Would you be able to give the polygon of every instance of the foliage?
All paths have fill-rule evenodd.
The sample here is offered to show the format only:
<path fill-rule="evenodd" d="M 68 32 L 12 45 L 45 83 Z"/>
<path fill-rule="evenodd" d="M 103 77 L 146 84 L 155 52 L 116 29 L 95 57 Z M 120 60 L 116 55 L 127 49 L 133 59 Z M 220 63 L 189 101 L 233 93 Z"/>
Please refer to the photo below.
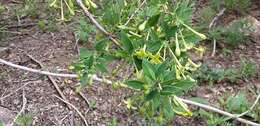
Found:
<path fill-rule="evenodd" d="M 92 109 L 96 109 L 97 106 L 95 105 L 97 104 L 95 100 L 91 100 L 89 104 L 89 108 Z"/>
<path fill-rule="evenodd" d="M 243 43 L 247 38 L 246 34 L 242 31 L 248 29 L 247 22 L 247 21 L 243 19 L 239 19 L 232 22 L 226 26 L 222 25 L 218 26 L 215 28 L 211 28 L 208 34 L 209 38 L 213 40 L 214 39 L 218 42 L 224 42 L 233 47 Z M 208 31 L 208 27 L 211 22 L 216 15 L 223 7 L 224 6 L 227 10 L 228 11 L 232 10 L 236 10 L 240 12 L 243 12 L 250 7 L 250 0 L 226 0 L 222 1 L 218 0 L 212 0 L 209 5 L 203 8 L 200 15 L 200 20 L 201 20 L 198 24 L 204 31 Z"/>
<path fill-rule="evenodd" d="M 5 6 L 0 3 L 0 14 L 2 14 L 5 10 Z"/>
<path fill-rule="evenodd" d="M 206 122 L 207 124 L 205 125 L 210 126 L 217 126 L 221 124 L 222 124 L 225 119 L 225 118 L 218 115 L 218 114 L 205 111 L 206 110 L 199 109 L 197 113 L 198 115 L 199 116 L 203 118 L 206 118 Z"/>
<path fill-rule="evenodd" d="M 46 21 L 48 20 L 39 20 L 37 24 L 39 29 L 43 31 L 44 32 L 48 32 L 46 31 L 53 32 L 57 30 L 57 29 L 55 21 L 50 20 Z"/>
<path fill-rule="evenodd" d="M 88 42 L 89 38 L 91 34 L 91 33 L 95 33 L 95 28 L 83 19 L 82 18 L 79 22 L 79 24 L 77 28 L 75 29 L 75 33 L 74 31 L 77 40 L 80 41 L 84 42 Z"/>
<path fill-rule="evenodd" d="M 117 122 L 116 116 L 115 118 L 114 116 L 111 122 L 108 126 L 119 126 Z"/>
<path fill-rule="evenodd" d="M 236 96 L 232 97 L 233 96 L 228 97 L 228 99 L 226 101 L 226 107 L 229 112 L 241 113 L 244 112 L 249 109 L 249 107 L 247 99 L 245 93 L 240 92 L 240 94 L 239 92 Z"/>
<path fill-rule="evenodd" d="M 241 61 L 241 71 L 240 69 L 242 76 L 242 77 L 247 78 L 251 77 L 255 75 L 257 71 L 256 64 L 253 62 L 249 60 L 242 58 Z"/>
<path fill-rule="evenodd" d="M 212 68 L 206 65 L 202 65 L 199 70 L 193 73 L 194 77 L 199 80 L 202 81 L 206 81 L 210 83 L 211 86 L 214 83 L 219 82 L 225 80 L 227 80 L 231 82 L 235 82 L 239 79 L 248 78 L 253 77 L 256 73 L 256 64 L 253 62 L 252 61 L 241 58 L 241 63 L 239 68 L 225 68 L 227 69 L 221 68 Z"/>
<path fill-rule="evenodd" d="M 18 125 L 24 126 L 28 126 L 32 124 L 33 120 L 33 115 L 31 114 L 26 113 L 28 114 L 22 114 L 19 116 L 18 117 L 15 121 Z"/>
<path fill-rule="evenodd" d="M 248 10 L 249 6 L 250 8 L 251 2 L 250 0 L 211 0 L 209 5 L 212 6 L 210 7 L 217 11 L 221 10 L 221 7 L 224 7 L 228 9 L 229 10 L 235 10 L 240 12 L 244 12 L 244 11 Z"/>
<path fill-rule="evenodd" d="M 53 8 L 55 8 L 55 9 L 60 11 L 60 19 L 58 20 L 64 21 L 68 21 L 71 16 L 75 15 L 75 9 L 73 0 L 49 0 L 49 6 Z M 68 10 L 65 10 L 66 9 Z"/>
<path fill-rule="evenodd" d="M 219 106 L 231 113 L 235 113 L 239 114 L 244 112 L 248 110 L 251 106 L 250 102 L 247 99 L 248 93 L 242 92 L 238 92 L 237 95 L 234 95 L 226 94 L 223 96 L 219 98 Z M 200 117 L 206 119 L 207 126 L 216 126 L 220 125 L 227 126 L 236 126 L 236 124 L 230 120 L 230 118 L 225 117 L 215 113 L 204 111 L 206 110 L 199 109 L 198 111 L 194 112 L 194 115 L 198 117 Z M 250 117 L 251 117 L 255 120 L 258 120 L 259 118 L 258 112 L 259 111 L 255 110 L 260 108 L 256 105 L 254 109 L 246 114 L 245 116 Z"/>
<path fill-rule="evenodd" d="M 199 16 L 200 22 L 198 24 L 199 27 L 201 27 L 207 31 L 208 29 L 208 27 L 210 23 L 213 19 L 217 12 L 210 6 L 207 6 L 205 7 L 201 10 L 200 17 Z"/>
<path fill-rule="evenodd" d="M 38 14 L 36 13 L 39 11 L 36 11 L 38 6 L 37 5 L 37 1 L 33 0 L 25 0 L 25 1 L 22 8 L 15 9 L 15 11 L 16 15 L 19 21 L 21 17 L 22 18 L 28 16 L 34 18 L 36 18 Z"/>
<path fill-rule="evenodd" d="M 244 11 L 248 9 L 251 3 L 251 1 L 249 0 L 224 0 L 224 6 L 229 9 L 232 10 L 237 10 L 242 11 L 240 10 Z"/>
<path fill-rule="evenodd" d="M 93 10 L 94 15 L 97 15 L 98 21 L 105 25 L 108 30 L 113 32 L 116 38 L 118 38 L 120 45 L 115 47 L 112 42 L 98 31 L 91 28 L 86 22 L 82 21 L 79 27 L 76 31 L 80 34 L 84 34 L 81 39 L 87 40 L 90 34 L 95 34 L 94 43 L 89 43 L 87 48 L 81 49 L 80 55 L 78 61 L 74 63 L 71 69 L 78 73 L 81 84 L 79 91 L 86 85 L 92 83 L 91 75 L 99 72 L 103 75 L 110 74 L 106 67 L 111 61 L 120 59 L 125 61 L 134 67 L 134 76 L 131 76 L 130 79 L 126 78 L 122 81 L 115 82 L 113 85 L 117 85 L 120 87 L 127 87 L 136 91 L 134 95 L 128 98 L 124 101 L 128 109 L 137 111 L 147 119 L 158 124 L 163 124 L 171 120 L 175 113 L 184 116 L 191 116 L 192 114 L 188 107 L 177 96 L 182 95 L 193 87 L 196 81 L 190 77 L 191 71 L 195 71 L 200 65 L 194 63 L 188 56 L 187 51 L 195 47 L 195 44 L 201 40 L 206 39 L 206 36 L 191 28 L 191 22 L 193 3 L 188 0 L 181 0 L 176 2 L 165 0 L 158 1 L 156 0 L 147 1 L 146 5 L 141 9 L 129 23 L 125 23 L 139 5 L 140 3 L 136 1 L 132 2 L 121 0 L 99 2 L 100 10 Z"/>
<path fill-rule="evenodd" d="M 7 33 L 4 31 L 6 31 L 6 27 L 3 26 L 2 28 L 0 24 L 0 40 L 1 40 L 7 36 Z"/>
<path fill-rule="evenodd" d="M 246 34 L 242 31 L 248 28 L 247 23 L 247 21 L 243 19 L 239 19 L 241 20 L 237 20 L 231 23 L 231 25 L 227 26 L 220 26 L 216 28 L 209 33 L 211 37 L 216 39 L 218 41 L 222 41 L 228 44 L 228 45 L 235 46 L 240 44 L 244 42 L 247 38 Z"/>

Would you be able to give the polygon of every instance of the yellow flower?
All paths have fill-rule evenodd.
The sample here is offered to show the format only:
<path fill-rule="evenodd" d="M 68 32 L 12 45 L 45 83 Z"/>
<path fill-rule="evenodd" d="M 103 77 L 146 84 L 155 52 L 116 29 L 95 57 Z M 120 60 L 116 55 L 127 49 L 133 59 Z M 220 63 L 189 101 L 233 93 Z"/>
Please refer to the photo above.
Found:
<path fill-rule="evenodd" d="M 175 109 L 173 109 L 174 112 L 180 115 L 188 117 L 186 116 L 192 116 L 192 112 L 188 109 L 188 106 L 184 103 L 176 96 L 174 96 L 173 99 L 174 104 L 179 107 L 181 107 L 181 109 L 183 110 L 179 111 Z"/>
<path fill-rule="evenodd" d="M 192 32 L 197 35 L 202 39 L 204 40 L 207 39 L 206 35 L 203 34 L 198 32 L 189 26 L 184 23 L 183 21 L 179 21 L 180 23 Z"/>
<path fill-rule="evenodd" d="M 197 64 L 192 61 L 192 60 L 188 58 L 188 63 L 190 63 L 193 67 L 198 68 L 201 66 L 201 63 Z"/>
<path fill-rule="evenodd" d="M 150 58 L 151 58 L 150 61 L 150 62 L 154 64 L 159 64 L 163 62 L 161 60 L 162 58 L 159 53 L 154 54 L 156 55 L 150 55 L 149 59 Z"/>
<path fill-rule="evenodd" d="M 184 112 L 178 111 L 174 109 L 173 110 L 174 112 L 179 115 L 187 117 L 191 117 L 192 116 L 192 112 L 190 111 Z"/>
<path fill-rule="evenodd" d="M 133 103 L 133 102 L 129 97 L 126 102 L 125 100 L 124 102 L 126 105 L 128 109 L 138 109 L 132 105 Z"/>
<path fill-rule="evenodd" d="M 148 54 L 146 52 L 146 45 L 144 45 L 144 47 L 136 51 L 134 55 L 138 56 L 137 57 L 142 59 L 143 58 L 147 57 Z"/>
<path fill-rule="evenodd" d="M 200 45 L 197 49 L 195 46 L 195 48 L 200 57 L 202 58 L 205 51 L 205 47 L 201 46 Z"/>

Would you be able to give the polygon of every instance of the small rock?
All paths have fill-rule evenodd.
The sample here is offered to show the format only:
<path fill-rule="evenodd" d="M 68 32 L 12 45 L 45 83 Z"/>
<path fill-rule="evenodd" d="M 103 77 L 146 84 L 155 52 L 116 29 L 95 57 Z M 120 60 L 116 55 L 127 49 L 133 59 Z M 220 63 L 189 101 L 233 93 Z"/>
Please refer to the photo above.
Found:
<path fill-rule="evenodd" d="M 15 117 L 15 114 L 13 112 L 6 108 L 0 106 L 0 120 L 3 124 L 5 126 L 10 126 L 12 122 L 14 117 Z"/>
<path fill-rule="evenodd" d="M 14 99 L 13 101 L 14 105 L 17 105 L 21 102 L 17 99 Z"/>
<path fill-rule="evenodd" d="M 3 56 L 8 54 L 9 53 L 9 49 L 6 47 L 0 47 L 0 57 L 4 57 Z"/>

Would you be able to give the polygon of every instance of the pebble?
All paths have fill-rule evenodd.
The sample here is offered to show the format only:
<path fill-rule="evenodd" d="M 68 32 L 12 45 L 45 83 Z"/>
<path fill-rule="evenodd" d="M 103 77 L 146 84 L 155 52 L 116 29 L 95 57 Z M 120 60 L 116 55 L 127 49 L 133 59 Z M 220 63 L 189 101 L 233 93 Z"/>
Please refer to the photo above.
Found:
<path fill-rule="evenodd" d="M 17 99 L 14 99 L 13 101 L 14 105 L 17 105 L 21 102 Z"/>

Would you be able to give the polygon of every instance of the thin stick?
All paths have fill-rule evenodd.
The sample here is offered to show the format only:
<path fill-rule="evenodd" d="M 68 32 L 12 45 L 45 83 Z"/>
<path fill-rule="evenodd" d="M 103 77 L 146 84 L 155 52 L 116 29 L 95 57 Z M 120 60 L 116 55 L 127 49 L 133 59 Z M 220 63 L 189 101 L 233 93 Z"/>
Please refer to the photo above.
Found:
<path fill-rule="evenodd" d="M 89 107 L 90 105 L 90 103 L 87 98 L 86 98 L 82 92 L 79 92 L 79 94 L 86 102 Z"/>
<path fill-rule="evenodd" d="M 28 85 L 33 83 L 35 82 L 28 82 L 26 83 L 17 89 L 6 95 L 0 98 L 0 100 L 2 100 L 8 97 L 22 89 Z"/>
<path fill-rule="evenodd" d="M 54 94 L 55 97 L 65 103 L 73 108 L 79 115 L 84 122 L 85 125 L 88 126 L 88 124 L 85 118 L 79 110 L 73 105 L 67 101 L 55 95 Z"/>
<path fill-rule="evenodd" d="M 52 77 L 53 76 L 48 75 L 47 76 L 55 88 L 59 94 L 64 100 L 68 101 L 66 97 L 61 90 L 56 82 Z M 43 64 L 32 56 L 26 53 L 27 56 L 36 63 L 42 68 L 44 68 Z"/>
<path fill-rule="evenodd" d="M 11 124 L 9 125 L 12 126 L 13 126 L 18 117 L 24 112 L 26 106 L 27 100 L 25 96 L 25 93 L 24 90 L 22 95 L 23 97 L 23 105 L 21 109 L 14 119 L 13 120 Z"/>
<path fill-rule="evenodd" d="M 76 0 L 78 4 L 83 10 L 85 14 L 96 27 L 103 33 L 107 36 L 108 36 L 111 41 L 115 44 L 121 48 L 122 48 L 122 47 L 116 39 L 114 39 L 112 35 L 108 32 L 98 23 L 94 17 L 88 10 L 82 2 L 82 0 Z"/>
<path fill-rule="evenodd" d="M 226 8 L 221 9 L 223 10 L 219 10 L 221 11 L 217 14 L 216 15 L 213 19 L 209 25 L 209 30 L 211 30 L 215 25 L 217 20 L 223 15 L 226 10 Z"/>
<path fill-rule="evenodd" d="M 211 29 L 215 26 L 217 21 L 224 13 L 226 9 L 227 8 L 223 8 L 213 19 L 209 25 L 209 31 L 211 31 Z M 213 50 L 211 56 L 214 57 L 215 56 L 216 48 L 216 40 L 214 37 L 213 42 Z"/>
<path fill-rule="evenodd" d="M 229 117 L 236 119 L 236 120 L 249 125 L 256 126 L 260 126 L 260 124 L 258 124 L 254 122 L 241 118 L 240 118 L 235 115 L 221 110 L 207 105 L 199 103 L 184 99 L 180 98 L 180 100 L 187 104 L 189 104 L 197 106 L 201 108 L 215 112 Z"/>
<path fill-rule="evenodd" d="M 235 117 L 237 116 L 232 114 L 221 110 L 208 105 L 203 104 L 199 103 L 184 99 L 180 98 L 184 103 L 194 105 L 202 108 L 205 109 L 215 112 L 219 113 L 226 116 L 234 118 L 239 121 L 243 123 L 244 123 L 256 126 L 260 126 L 260 124 L 255 123 L 241 118 L 237 118 Z M 10 66 L 20 69 L 26 70 L 28 71 L 46 75 L 46 72 L 47 71 L 43 72 L 38 72 L 40 70 L 37 70 L 25 67 L 18 65 L 13 64 L 4 60 L 0 59 L 0 63 L 3 63 Z M 103 79 L 99 78 L 94 78 L 98 76 L 94 75 L 96 76 L 92 75 L 94 81 L 95 80 L 100 82 L 104 82 L 110 84 L 112 84 L 112 81 L 108 80 L 104 81 Z M 53 75 L 59 75 L 61 74 L 57 74 L 51 73 L 53 74 L 47 74 L 48 75 L 52 76 Z M 69 75 L 71 76 L 64 76 L 66 77 L 70 77 L 74 78 L 77 76 L 73 76 Z M 75 75 L 77 74 L 73 74 L 71 75 Z M 36 70 L 37 72 L 35 72 Z M 49 73 L 48 71 L 47 73 Z M 63 75 L 62 77 L 64 77 Z"/>
<path fill-rule="evenodd" d="M 216 52 L 216 40 L 217 39 L 213 38 L 213 50 L 211 56 L 214 57 Z"/>
<path fill-rule="evenodd" d="M 254 109 L 254 108 L 258 102 L 260 98 L 260 94 L 259 93 L 255 101 L 254 100 L 254 104 L 249 108 L 250 109 L 238 115 L 237 118 L 240 117 L 244 116 L 245 115 Z"/>
<path fill-rule="evenodd" d="M 146 2 L 146 0 L 143 0 L 143 1 L 140 5 L 134 12 L 127 21 L 124 25 L 126 26 L 133 18 L 142 7 Z"/>
<path fill-rule="evenodd" d="M 2 63 L 9 66 L 19 69 L 35 73 L 46 75 L 54 76 L 59 77 L 72 78 L 76 78 L 79 76 L 76 74 L 64 74 L 56 73 L 52 73 L 48 71 L 44 71 L 31 68 L 30 68 L 23 66 L 14 64 L 11 62 L 9 62 L 0 58 L 0 63 Z M 99 78 L 96 74 L 92 74 L 94 75 L 91 75 L 91 78 L 95 81 L 102 82 L 110 84 L 112 84 L 112 81 L 105 79 L 103 79 Z"/>
<path fill-rule="evenodd" d="M 77 75 L 75 74 L 62 74 L 52 73 L 47 71 L 43 71 L 30 68 L 18 65 L 12 63 L 4 60 L 0 58 L 0 63 L 2 63 L 15 68 L 24 70 L 35 73 L 46 75 L 61 77 L 78 78 L 77 77 Z"/>

